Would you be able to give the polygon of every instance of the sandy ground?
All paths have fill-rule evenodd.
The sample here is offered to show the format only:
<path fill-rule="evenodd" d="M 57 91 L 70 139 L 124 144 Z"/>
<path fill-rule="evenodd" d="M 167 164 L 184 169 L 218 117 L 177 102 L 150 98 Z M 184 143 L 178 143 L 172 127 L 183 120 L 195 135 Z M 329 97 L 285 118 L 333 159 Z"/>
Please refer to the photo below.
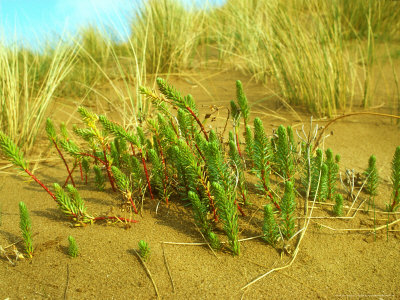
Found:
<path fill-rule="evenodd" d="M 156 215 L 156 203 L 147 197 L 144 202 L 143 216 L 134 216 L 139 221 L 128 228 L 122 224 L 97 224 L 75 229 L 57 208 L 56 204 L 37 184 L 24 182 L 24 177 L 15 175 L 13 169 L 4 169 L 0 176 L 0 201 L 2 209 L 2 222 L 0 228 L 0 244 L 4 247 L 20 240 L 18 202 L 23 200 L 30 211 L 33 225 L 35 251 L 34 258 L 17 261 L 14 267 L 4 257 L 0 259 L 0 299 L 95 299 L 155 299 L 155 291 L 149 278 L 135 253 L 138 241 L 143 239 L 150 244 L 151 257 L 147 265 L 156 283 L 161 299 L 400 299 L 400 223 L 378 231 L 375 238 L 371 231 L 334 231 L 321 225 L 339 229 L 373 228 L 373 210 L 368 211 L 364 201 L 354 218 L 332 220 L 331 205 L 316 205 L 312 215 L 321 219 L 312 219 L 293 264 L 288 268 L 272 273 L 245 289 L 240 289 L 251 281 L 273 269 L 287 264 L 291 259 L 291 248 L 287 253 L 273 248 L 258 238 L 241 242 L 242 254 L 235 258 L 227 251 L 213 253 L 207 246 L 166 244 L 162 242 L 198 243 L 203 241 L 193 222 L 190 208 L 185 207 L 179 199 L 173 199 L 169 208 L 162 204 Z M 376 226 L 386 225 L 388 216 L 382 212 L 390 196 L 390 165 L 396 146 L 400 145 L 400 129 L 391 119 L 387 118 L 362 115 L 343 119 L 330 126 L 327 132 L 333 134 L 325 140 L 324 147 L 331 147 L 335 153 L 341 153 L 341 172 L 348 168 L 361 173 L 365 170 L 370 155 L 375 153 L 382 179 L 377 200 Z M 210 72 L 169 78 L 181 92 L 193 94 L 203 116 L 215 104 L 219 109 L 216 121 L 209 124 L 221 131 L 226 115 L 226 107 L 235 96 L 235 79 L 241 79 L 252 108 L 252 118 L 258 116 L 262 118 L 268 134 L 280 124 L 291 125 L 299 131 L 302 125 L 308 126 L 310 116 L 298 108 L 293 111 L 280 104 L 265 87 L 236 72 Z M 110 214 L 110 210 L 123 215 L 118 209 L 119 195 L 107 187 L 106 193 L 96 191 L 92 182 L 87 186 L 80 182 L 76 173 L 79 188 L 91 213 L 97 215 Z M 261 235 L 262 207 L 268 201 L 256 193 L 254 176 L 248 174 L 252 206 L 245 208 L 246 217 L 240 217 L 241 239 Z M 51 152 L 49 158 L 37 164 L 35 174 L 47 184 L 65 181 L 65 173 L 61 161 Z M 74 259 L 68 258 L 67 249 L 69 234 L 74 236 L 80 248 L 81 255 Z M 58 103 L 54 123 L 62 122 L 68 109 Z M 49 153 L 48 141 L 39 140 L 35 155 Z M 369 197 L 361 192 L 355 208 Z M 299 198 L 299 216 L 302 216 L 302 200 Z M 315 120 L 322 127 L 328 120 Z M 21 243 L 16 245 L 19 251 L 23 251 Z M 389 218 L 390 222 L 396 219 L 396 215 Z M 346 200 L 345 206 L 352 204 Z"/>

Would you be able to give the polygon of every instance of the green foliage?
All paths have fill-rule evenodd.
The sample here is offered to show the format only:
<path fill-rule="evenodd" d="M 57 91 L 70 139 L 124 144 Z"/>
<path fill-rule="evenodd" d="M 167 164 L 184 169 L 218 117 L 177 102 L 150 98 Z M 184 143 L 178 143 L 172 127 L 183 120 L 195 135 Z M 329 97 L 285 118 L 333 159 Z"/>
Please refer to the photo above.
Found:
<path fill-rule="evenodd" d="M 280 235 L 279 231 L 279 227 L 276 221 L 274 216 L 273 207 L 269 204 L 268 204 L 264 206 L 264 220 L 262 229 L 263 233 L 263 238 L 266 242 L 272 246 L 275 246 L 277 241 Z"/>
<path fill-rule="evenodd" d="M 79 254 L 79 250 L 78 246 L 74 237 L 70 235 L 68 238 L 69 243 L 68 250 L 68 255 L 72 258 L 76 258 Z"/>
<path fill-rule="evenodd" d="M 261 119 L 255 117 L 254 124 L 254 132 L 253 155 L 253 165 L 254 171 L 259 180 L 258 186 L 260 190 L 265 192 L 269 191 L 269 178 L 271 169 L 270 164 L 271 153 L 270 144 L 268 139 L 265 134 L 263 125 Z"/>
<path fill-rule="evenodd" d="M 280 124 L 277 131 L 277 138 L 275 142 L 276 146 L 274 153 L 274 159 L 276 166 L 278 172 L 283 178 L 291 180 L 294 174 L 294 161 L 293 154 L 291 148 L 291 143 L 288 137 L 286 129 Z"/>
<path fill-rule="evenodd" d="M 320 194 L 321 192 L 321 187 L 323 183 L 322 180 L 323 153 L 321 149 L 317 149 L 316 151 L 316 155 L 310 158 L 311 162 L 311 181 L 310 196 L 312 199 L 315 197 L 316 193 Z M 307 174 L 307 176 L 304 176 L 304 180 L 303 187 L 307 189 L 308 182 L 308 163 L 305 158 L 305 163 L 304 168 Z M 327 180 L 327 174 L 324 175 L 326 175 L 325 179 Z M 325 181 L 324 184 L 327 184 L 327 181 Z"/>
<path fill-rule="evenodd" d="M 246 146 L 245 151 L 247 155 L 247 160 L 251 162 L 254 156 L 254 143 L 253 134 L 250 126 L 248 125 L 246 125 L 245 130 L 245 138 Z"/>
<path fill-rule="evenodd" d="M 18 146 L 2 131 L 0 129 L 0 149 L 6 158 L 7 159 L 13 164 L 19 167 L 23 170 L 27 169 L 27 164 L 25 160 L 22 152 Z"/>
<path fill-rule="evenodd" d="M 95 184 L 97 188 L 101 191 L 103 191 L 105 188 L 105 179 L 102 171 L 99 166 L 95 165 L 94 164 L 93 168 L 95 176 Z"/>
<path fill-rule="evenodd" d="M 375 155 L 371 155 L 368 162 L 368 167 L 364 174 L 367 178 L 367 180 L 365 186 L 365 191 L 372 196 L 376 196 L 377 194 L 377 190 L 379 183 L 379 176 L 378 171 L 376 165 L 376 157 Z"/>
<path fill-rule="evenodd" d="M 132 194 L 132 190 L 130 181 L 128 177 L 117 167 L 115 166 L 113 166 L 111 167 L 114 178 L 118 188 L 121 192 L 121 193 L 125 195 L 128 194 Z"/>
<path fill-rule="evenodd" d="M 168 205 L 168 200 L 171 193 L 170 185 L 168 181 L 168 176 L 167 171 L 162 160 L 161 159 L 154 149 L 149 149 L 148 152 L 149 159 L 152 164 L 152 174 L 153 186 L 155 186 L 159 193 Z"/>
<path fill-rule="evenodd" d="M 400 206 L 400 153 L 400 146 L 398 146 L 395 151 L 395 153 L 392 162 L 392 173 L 391 177 L 392 185 L 392 190 L 391 203 L 390 207 L 388 204 L 388 210 L 391 211 L 396 211 Z"/>
<path fill-rule="evenodd" d="M 245 122 L 245 126 L 247 125 L 249 117 L 249 110 L 247 98 L 243 90 L 243 88 L 242 84 L 240 80 L 237 80 L 236 83 L 236 89 L 237 101 L 239 105 L 240 111 L 240 112 L 243 116 L 244 122 Z"/>
<path fill-rule="evenodd" d="M 82 167 L 86 178 L 85 182 L 87 183 L 87 177 L 90 170 L 90 166 L 89 159 L 87 157 L 83 157 L 81 161 Z"/>
<path fill-rule="evenodd" d="M 83 199 L 80 196 L 77 190 L 71 185 L 67 185 L 67 194 L 61 187 L 61 186 L 54 182 L 55 195 L 57 204 L 58 204 L 60 209 L 67 217 L 71 219 L 78 224 L 81 223 L 89 223 L 93 221 L 93 217 L 89 216 L 86 212 L 86 208 L 85 208 Z"/>
<path fill-rule="evenodd" d="M 138 243 L 139 250 L 139 254 L 143 261 L 147 261 L 149 259 L 150 253 L 150 248 L 148 244 L 148 243 L 143 240 L 140 240 Z"/>
<path fill-rule="evenodd" d="M 32 228 L 32 223 L 29 214 L 28 210 L 24 202 L 19 202 L 20 220 L 20 226 L 21 232 L 23 236 L 25 247 L 26 254 L 31 258 L 32 258 L 34 249 L 33 246 L 32 235 L 33 237 Z"/>
<path fill-rule="evenodd" d="M 57 140 L 57 134 L 53 123 L 50 118 L 47 118 L 46 121 L 46 129 L 45 127 L 48 136 L 50 140 L 56 142 Z"/>
<path fill-rule="evenodd" d="M 221 246 L 218 236 L 212 232 L 212 228 L 210 222 L 207 217 L 208 211 L 207 204 L 200 200 L 199 196 L 193 191 L 189 191 L 188 197 L 192 205 L 193 214 L 196 224 L 200 229 L 203 234 L 209 242 L 211 247 L 216 250 L 220 248 Z"/>
<path fill-rule="evenodd" d="M 229 134 L 229 155 L 232 169 L 233 169 L 236 174 L 237 179 L 238 183 L 239 192 L 244 203 L 247 204 L 247 188 L 244 171 L 244 165 L 243 161 L 239 155 L 236 143 L 235 143 L 233 134 L 231 131 Z"/>
<path fill-rule="evenodd" d="M 318 193 L 318 197 L 320 201 L 325 202 L 327 198 L 328 194 L 329 183 L 328 179 L 329 181 L 328 175 L 329 177 L 328 171 L 329 173 L 328 166 L 324 163 L 323 162 L 321 169 L 321 173 L 319 186 Z"/>
<path fill-rule="evenodd" d="M 335 205 L 333 207 L 333 211 L 336 216 L 342 216 L 343 214 L 343 196 L 340 194 L 336 194 L 335 199 Z"/>
<path fill-rule="evenodd" d="M 295 213 L 296 205 L 293 182 L 287 181 L 285 185 L 285 191 L 280 203 L 281 211 L 281 216 L 280 214 L 281 222 L 281 231 L 283 236 L 289 239 L 293 236 L 295 228 Z"/>
<path fill-rule="evenodd" d="M 212 189 L 218 211 L 217 212 L 223 223 L 223 227 L 226 234 L 228 238 L 230 247 L 234 255 L 240 255 L 240 245 L 238 239 L 239 230 L 238 225 L 238 219 L 237 208 L 235 204 L 235 200 L 233 195 L 217 182 L 212 182 Z"/>
<path fill-rule="evenodd" d="M 332 149 L 328 148 L 325 153 L 326 155 L 325 164 L 326 164 L 328 168 L 327 181 L 328 186 L 327 189 L 327 198 L 328 200 L 332 200 L 334 195 L 335 195 L 338 176 L 339 170 L 339 166 L 338 164 L 340 160 L 340 156 L 338 155 L 337 154 L 334 160 L 333 155 Z"/>

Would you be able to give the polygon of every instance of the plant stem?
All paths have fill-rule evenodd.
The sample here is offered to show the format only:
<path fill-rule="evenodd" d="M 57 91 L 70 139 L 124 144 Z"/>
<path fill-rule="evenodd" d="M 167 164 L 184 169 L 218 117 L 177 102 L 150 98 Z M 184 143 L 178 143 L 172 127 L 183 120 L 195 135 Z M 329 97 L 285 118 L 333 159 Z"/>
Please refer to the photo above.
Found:
<path fill-rule="evenodd" d="M 138 221 L 136 220 L 129 219 L 121 217 L 111 216 L 102 216 L 104 217 L 99 217 L 93 218 L 93 221 L 104 220 L 119 220 L 123 222 L 136 223 L 138 223 Z"/>
<path fill-rule="evenodd" d="M 41 182 L 38 178 L 27 169 L 24 169 L 24 171 L 44 189 L 45 189 L 46 192 L 55 200 L 56 200 L 56 198 L 54 194 Z"/>
<path fill-rule="evenodd" d="M 203 125 L 191 108 L 189 106 L 185 106 L 185 107 L 193 117 L 196 121 L 200 127 L 207 141 L 209 141 L 208 135 Z"/>
<path fill-rule="evenodd" d="M 75 187 L 75 184 L 72 176 L 72 172 L 71 172 L 65 159 L 56 142 L 53 138 L 52 141 L 57 151 L 64 163 L 66 168 L 69 175 L 70 176 L 66 179 L 71 178 L 71 181 L 74 187 Z"/>
<path fill-rule="evenodd" d="M 64 183 L 63 188 L 66 186 L 70 178 L 71 178 L 71 180 L 73 183 L 72 179 L 72 175 L 71 175 L 74 171 L 77 165 L 76 160 L 75 162 L 71 171 L 71 172 L 67 177 Z"/>
<path fill-rule="evenodd" d="M 148 173 L 148 171 L 144 156 L 142 152 L 142 150 L 140 147 L 139 150 L 141 157 L 143 166 L 145 173 L 145 174 L 149 189 L 149 192 L 152 200 L 154 200 L 154 198 L 151 187 L 150 180 Z"/>
<path fill-rule="evenodd" d="M 113 190 L 115 193 L 116 189 L 114 184 L 114 180 L 111 174 L 110 166 L 108 160 L 106 156 L 106 147 L 104 147 L 103 150 L 104 157 L 105 161 L 104 160 L 106 168 L 108 177 Z"/>

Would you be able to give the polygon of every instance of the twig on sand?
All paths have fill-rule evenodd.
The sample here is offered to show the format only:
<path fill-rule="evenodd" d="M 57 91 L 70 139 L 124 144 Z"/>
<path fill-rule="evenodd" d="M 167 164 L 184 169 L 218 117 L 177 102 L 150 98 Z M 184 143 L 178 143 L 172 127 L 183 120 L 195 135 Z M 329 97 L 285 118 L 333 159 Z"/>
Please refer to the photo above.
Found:
<path fill-rule="evenodd" d="M 172 287 L 173 292 L 175 293 L 175 287 L 174 283 L 169 267 L 166 257 L 165 252 L 164 245 L 165 244 L 161 243 L 162 250 L 163 252 L 164 262 L 170 279 Z"/>
<path fill-rule="evenodd" d="M 400 218 L 388 224 L 383 225 L 379 227 L 373 228 L 335 228 L 316 222 L 315 223 L 325 228 L 335 231 L 377 231 L 388 228 L 393 225 L 400 222 Z"/>
<path fill-rule="evenodd" d="M 69 268 L 69 264 L 67 264 L 67 275 L 66 284 L 64 292 L 64 300 L 66 300 L 68 297 L 67 296 L 69 284 L 70 275 Z"/>
<path fill-rule="evenodd" d="M 158 300 L 160 298 L 157 286 L 153 278 L 151 273 L 146 264 L 141 257 L 138 252 L 134 249 L 133 249 L 135 253 L 139 259 L 143 266 L 150 279 L 151 280 L 154 287 L 154 289 Z"/>

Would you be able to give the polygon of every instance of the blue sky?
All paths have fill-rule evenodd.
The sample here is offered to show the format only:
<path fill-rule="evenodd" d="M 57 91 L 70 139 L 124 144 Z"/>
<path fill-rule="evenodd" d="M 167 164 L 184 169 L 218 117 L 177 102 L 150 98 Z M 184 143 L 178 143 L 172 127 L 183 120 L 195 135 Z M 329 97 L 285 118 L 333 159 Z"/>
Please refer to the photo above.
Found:
<path fill-rule="evenodd" d="M 128 19 L 132 12 L 138 5 L 142 1 L 138 0 L 0 0 L 0 39 L 7 42 L 13 41 L 16 39 L 19 44 L 23 43 L 37 49 L 42 42 L 61 35 L 66 32 L 75 33 L 78 28 L 87 24 L 95 24 L 109 28 L 113 28 L 118 34 L 122 38 L 126 37 L 129 33 Z M 221 3 L 225 0 L 213 0 L 214 3 Z M 205 0 L 196 0 L 197 3 L 201 3 Z M 183 2 L 188 2 L 191 0 L 186 0 Z"/>

